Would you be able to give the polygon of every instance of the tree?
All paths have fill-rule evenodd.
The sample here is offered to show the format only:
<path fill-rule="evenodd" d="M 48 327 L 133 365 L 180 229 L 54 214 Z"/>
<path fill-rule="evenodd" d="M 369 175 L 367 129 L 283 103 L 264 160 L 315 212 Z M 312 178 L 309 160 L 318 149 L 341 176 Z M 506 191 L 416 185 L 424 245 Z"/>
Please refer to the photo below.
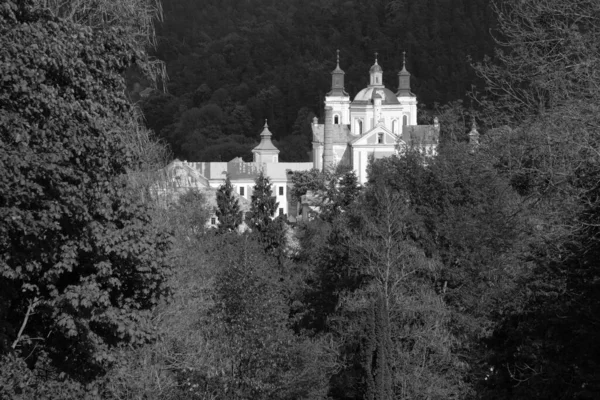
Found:
<path fill-rule="evenodd" d="M 344 166 L 339 166 L 331 176 L 324 194 L 324 203 L 322 207 L 322 218 L 331 220 L 340 213 L 348 210 L 360 194 L 360 188 L 356 174 L 350 167 Z"/>
<path fill-rule="evenodd" d="M 109 28 L 99 32 L 55 18 L 43 10 L 33 10 L 29 4 L 4 1 L 0 6 L 0 62 L 3 79 L 0 85 L 0 167 L 2 178 L 0 182 L 0 301 L 0 353 L 12 352 L 22 356 L 32 365 L 46 353 L 56 369 L 87 381 L 104 372 L 114 359 L 110 349 L 121 343 L 142 344 L 153 338 L 153 332 L 149 320 L 151 310 L 167 292 L 165 284 L 170 268 L 166 258 L 171 243 L 169 235 L 154 229 L 147 208 L 137 191 L 131 188 L 126 172 L 136 168 L 127 136 L 134 115 L 123 93 L 124 84 L 121 74 L 142 55 L 122 38 L 119 29 Z"/>
<path fill-rule="evenodd" d="M 101 30 L 116 28 L 120 30 L 122 39 L 139 50 L 143 50 L 151 46 L 156 46 L 156 38 L 154 26 L 155 20 L 162 21 L 162 6 L 159 0 L 75 0 L 67 2 L 59 0 L 32 1 L 33 6 L 41 9 L 55 17 L 69 23 L 90 27 L 94 30 Z M 161 79 L 166 80 L 166 73 L 164 63 L 151 57 L 145 56 L 138 64 L 145 72 L 147 77 L 154 80 Z"/>
<path fill-rule="evenodd" d="M 217 203 L 216 214 L 219 220 L 219 232 L 225 232 L 236 231 L 238 227 L 242 222 L 242 213 L 240 210 L 239 201 L 234 194 L 234 189 L 228 174 L 224 184 L 220 186 L 217 192 Z"/>
<path fill-rule="evenodd" d="M 250 210 L 246 215 L 246 220 L 249 227 L 253 229 L 257 229 L 261 233 L 265 232 L 277 210 L 279 204 L 272 192 L 272 186 L 269 178 L 265 176 L 263 171 L 261 171 L 255 181 L 251 198 L 251 203 Z"/>
<path fill-rule="evenodd" d="M 186 235 L 191 234 L 196 235 L 200 235 L 204 233 L 207 222 L 211 215 L 210 208 L 207 203 L 206 197 L 203 193 L 196 189 L 190 189 L 185 193 L 181 194 L 177 202 L 173 207 L 173 214 L 176 220 L 174 223 L 179 231 Z"/>
<path fill-rule="evenodd" d="M 326 182 L 327 178 L 326 174 L 314 168 L 308 171 L 296 171 L 292 174 L 291 179 L 292 184 L 291 195 L 298 201 L 300 201 L 302 196 L 306 194 L 309 191 L 317 192 L 318 191 L 322 191 L 326 189 Z"/>
<path fill-rule="evenodd" d="M 309 171 L 295 171 L 291 178 L 292 184 L 291 195 L 298 201 L 309 191 L 320 198 L 320 218 L 330 221 L 341 212 L 345 211 L 354 201 L 358 196 L 360 192 L 360 188 L 356 175 L 352 169 L 346 166 L 340 165 L 333 172 L 321 171 L 313 168 Z"/>
<path fill-rule="evenodd" d="M 598 138 L 600 91 L 598 86 L 600 59 L 600 4 L 595 1 L 522 1 L 510 0 L 494 5 L 498 16 L 501 50 L 496 53 L 497 63 L 487 62 L 476 69 L 487 82 L 489 97 L 482 102 L 489 126 L 510 123 L 512 127 L 491 131 L 482 148 L 494 157 L 494 165 L 509 178 L 514 188 L 528 200 L 530 217 L 538 227 L 530 246 L 520 257 L 530 261 L 529 273 L 523 276 L 521 284 L 528 294 L 504 310 L 489 344 L 491 352 L 489 360 L 494 370 L 484 386 L 483 396 L 501 399 L 542 398 L 596 398 L 600 392 L 600 384 L 594 372 L 599 354 L 597 328 L 598 301 L 596 283 L 599 275 L 596 257 L 600 244 L 596 230 L 598 205 L 597 188 L 600 143 Z"/>

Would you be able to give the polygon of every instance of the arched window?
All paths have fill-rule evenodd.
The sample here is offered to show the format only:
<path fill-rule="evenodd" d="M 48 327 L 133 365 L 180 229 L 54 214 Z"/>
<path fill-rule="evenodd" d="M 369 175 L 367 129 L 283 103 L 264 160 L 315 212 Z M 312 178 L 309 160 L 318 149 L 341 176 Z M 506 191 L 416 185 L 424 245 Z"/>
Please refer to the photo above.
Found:
<path fill-rule="evenodd" d="M 396 119 L 394 119 L 392 123 L 392 132 L 394 133 L 398 133 L 398 120 Z"/>
<path fill-rule="evenodd" d="M 403 124 L 404 126 L 408 125 L 408 117 L 409 116 L 405 115 L 403 117 Z"/>
<path fill-rule="evenodd" d="M 355 133 L 359 135 L 363 134 L 362 133 L 362 121 L 360 119 L 356 119 L 355 122 Z"/>
<path fill-rule="evenodd" d="M 334 124 L 337 124 L 335 125 L 339 124 L 339 117 L 340 116 L 336 115 L 334 117 Z"/>

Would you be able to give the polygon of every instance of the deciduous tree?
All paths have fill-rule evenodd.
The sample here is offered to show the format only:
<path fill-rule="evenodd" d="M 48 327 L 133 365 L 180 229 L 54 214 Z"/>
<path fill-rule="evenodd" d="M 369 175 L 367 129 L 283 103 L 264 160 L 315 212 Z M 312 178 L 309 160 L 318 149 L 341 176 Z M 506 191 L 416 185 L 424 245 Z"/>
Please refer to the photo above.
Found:
<path fill-rule="evenodd" d="M 131 189 L 126 173 L 134 168 L 131 144 L 127 137 L 133 113 L 123 93 L 124 83 L 120 75 L 141 54 L 122 38 L 118 29 L 110 28 L 99 32 L 53 17 L 44 10 L 34 10 L 28 2 L 3 1 L 0 5 L 0 65 L 2 77 L 0 92 L 0 227 L 0 352 L 17 352 L 33 364 L 42 351 L 47 353 L 58 369 L 80 379 L 90 379 L 106 370 L 113 360 L 110 349 L 120 343 L 143 344 L 154 336 L 149 321 L 150 312 L 167 290 L 164 284 L 169 270 L 166 254 L 170 246 L 170 236 L 153 228 L 147 209 L 137 191 Z"/>

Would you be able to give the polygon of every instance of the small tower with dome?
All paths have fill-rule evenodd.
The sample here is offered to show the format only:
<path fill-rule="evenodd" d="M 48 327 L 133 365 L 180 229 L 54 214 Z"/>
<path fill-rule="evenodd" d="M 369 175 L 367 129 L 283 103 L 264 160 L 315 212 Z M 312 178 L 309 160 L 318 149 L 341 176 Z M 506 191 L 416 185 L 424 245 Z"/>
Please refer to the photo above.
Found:
<path fill-rule="evenodd" d="M 332 118 L 335 125 L 349 124 L 349 112 L 350 98 L 344 87 L 344 80 L 345 72 L 340 67 L 340 51 L 337 50 L 336 68 L 331 72 L 332 78 L 332 90 L 326 94 L 325 101 L 325 105 L 332 108 Z"/>
<path fill-rule="evenodd" d="M 411 73 L 406 70 L 406 52 L 403 52 L 403 65 L 402 70 L 398 73 L 399 83 L 398 90 L 396 93 L 397 99 L 403 108 L 402 125 L 417 125 L 417 105 L 418 103 L 415 94 L 411 93 L 410 82 Z"/>
<path fill-rule="evenodd" d="M 252 149 L 253 157 L 253 162 L 260 163 L 278 163 L 278 158 L 279 150 L 275 147 L 271 140 L 273 134 L 269 131 L 267 120 L 265 120 L 264 128 L 260 135 L 261 141 L 258 146 Z"/>
<path fill-rule="evenodd" d="M 384 87 L 383 82 L 383 71 L 381 67 L 378 63 L 378 54 L 376 51 L 375 56 L 375 62 L 372 66 L 369 71 L 370 76 L 370 80 L 369 87 L 379 87 L 383 88 Z"/>

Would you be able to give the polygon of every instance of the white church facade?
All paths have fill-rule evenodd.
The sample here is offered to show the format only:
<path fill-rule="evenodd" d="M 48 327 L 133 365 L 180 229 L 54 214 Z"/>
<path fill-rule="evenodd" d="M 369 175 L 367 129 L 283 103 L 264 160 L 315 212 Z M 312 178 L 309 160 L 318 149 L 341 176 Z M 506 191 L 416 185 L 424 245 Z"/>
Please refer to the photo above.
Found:
<path fill-rule="evenodd" d="M 266 122 L 262 132 L 260 144 L 253 149 L 253 162 L 244 162 L 240 157 L 227 162 L 183 162 L 176 160 L 165 168 L 162 183 L 156 185 L 155 192 L 162 195 L 193 188 L 206 191 L 210 198 L 228 174 L 243 207 L 249 203 L 255 179 L 261 170 L 271 179 L 279 205 L 278 214 L 295 217 L 298 211 L 297 205 L 290 195 L 291 175 L 295 171 L 305 171 L 315 168 L 319 170 L 331 170 L 340 164 L 351 166 L 362 185 L 367 181 L 367 167 L 370 160 L 389 156 L 401 152 L 404 147 L 417 145 L 430 154 L 435 154 L 439 138 L 439 125 L 436 118 L 433 125 L 417 125 L 417 99 L 410 89 L 410 74 L 404 65 L 398 74 L 399 84 L 396 93 L 385 87 L 383 81 L 383 71 L 376 58 L 374 64 L 369 71 L 369 84 L 351 99 L 344 87 L 344 71 L 340 68 L 338 51 L 337 65 L 332 74 L 332 88 L 325 98 L 323 124 L 315 118 L 312 124 L 312 161 L 303 163 L 279 163 L 279 151 L 271 141 L 272 135 Z"/>
<path fill-rule="evenodd" d="M 383 80 L 383 71 L 376 58 L 375 62 L 369 71 L 369 83 L 367 87 L 358 92 L 352 100 L 344 87 L 344 71 L 340 68 L 338 52 L 337 66 L 332 73 L 332 88 L 325 98 L 324 123 L 320 124 L 316 118 L 313 122 L 313 164 L 316 169 L 332 168 L 341 163 L 352 167 L 361 183 L 365 183 L 367 179 L 366 169 L 370 158 L 377 159 L 395 154 L 407 146 L 417 145 L 430 154 L 435 154 L 439 138 L 439 124 L 436 119 L 433 125 L 417 125 L 417 99 L 410 89 L 410 74 L 406 69 L 404 61 L 402 70 L 398 73 L 399 83 L 396 93 L 385 87 Z"/>

